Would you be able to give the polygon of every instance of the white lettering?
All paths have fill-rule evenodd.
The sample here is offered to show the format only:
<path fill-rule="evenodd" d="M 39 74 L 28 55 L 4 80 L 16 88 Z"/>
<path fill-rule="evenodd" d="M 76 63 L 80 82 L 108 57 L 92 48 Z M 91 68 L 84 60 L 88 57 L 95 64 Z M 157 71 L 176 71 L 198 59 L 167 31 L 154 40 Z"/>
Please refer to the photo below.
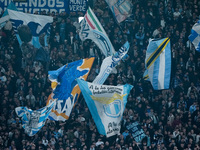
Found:
<path fill-rule="evenodd" d="M 52 11 L 61 13 L 61 12 L 65 11 L 65 4 L 63 0 L 47 0 L 49 1 L 43 0 L 27 0 L 27 2 L 15 2 L 15 6 L 16 6 L 18 10 L 25 12 L 35 13 L 33 12 L 38 11 L 42 11 L 44 10 L 52 12 Z M 1 7 L 5 10 L 12 0 L 0 0 L 0 2 L 2 2 L 4 7 Z M 76 5 L 73 9 L 73 11 L 80 11 L 85 10 L 85 8 L 78 6 L 76 8 Z M 86 0 L 74 0 L 74 3 L 77 4 L 85 3 Z"/>
<path fill-rule="evenodd" d="M 82 1 L 80 0 L 70 0 L 70 4 L 73 4 L 78 5 L 76 4 L 81 5 L 82 3 Z"/>
<path fill-rule="evenodd" d="M 37 7 L 37 0 L 29 0 L 29 7 Z"/>
<path fill-rule="evenodd" d="M 64 12 L 66 10 L 64 9 L 59 9 L 59 13 Z"/>
<path fill-rule="evenodd" d="M 64 2 L 60 0 L 57 0 L 56 3 L 57 3 L 57 7 L 64 7 Z"/>
<path fill-rule="evenodd" d="M 19 5 L 18 1 L 17 3 L 16 1 L 15 6 L 18 7 Z M 18 8 L 18 10 L 19 10 L 19 9 Z"/>
<path fill-rule="evenodd" d="M 50 10 L 48 9 L 43 8 L 39 11 L 44 11 L 48 12 Z"/>
<path fill-rule="evenodd" d="M 27 3 L 20 3 L 21 8 L 23 6 L 27 7 Z"/>
<path fill-rule="evenodd" d="M 41 10 L 38 8 L 34 8 L 32 11 L 33 13 L 38 12 Z"/>
<path fill-rule="evenodd" d="M 9 5 L 10 4 L 12 0 L 0 0 L 2 2 L 2 4 L 3 2 L 5 7 Z"/>
<path fill-rule="evenodd" d="M 69 5 L 70 11 L 86 11 L 86 10 L 85 6 L 75 5 Z"/>
<path fill-rule="evenodd" d="M 24 9 L 22 8 L 16 8 L 20 11 L 24 11 Z"/>
<path fill-rule="evenodd" d="M 33 10 L 30 8 L 25 8 L 24 11 L 27 13 L 29 13 Z"/>
<path fill-rule="evenodd" d="M 38 5 L 38 7 L 44 7 L 46 4 L 46 0 L 39 0 Z"/>
<path fill-rule="evenodd" d="M 50 9 L 50 12 L 54 12 L 52 11 L 57 12 L 57 10 L 55 9 Z"/>
<path fill-rule="evenodd" d="M 54 6 L 55 8 L 55 0 L 48 0 L 48 6 L 53 8 Z"/>

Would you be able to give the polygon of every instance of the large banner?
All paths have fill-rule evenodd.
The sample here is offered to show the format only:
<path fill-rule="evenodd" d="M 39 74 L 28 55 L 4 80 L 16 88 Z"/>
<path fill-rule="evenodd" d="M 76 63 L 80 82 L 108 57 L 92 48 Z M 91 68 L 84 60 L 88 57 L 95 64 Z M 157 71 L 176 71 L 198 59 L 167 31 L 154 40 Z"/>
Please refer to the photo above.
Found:
<path fill-rule="evenodd" d="M 14 2 L 16 7 L 17 7 L 19 11 L 27 12 L 32 13 L 36 12 L 36 11 L 40 12 L 40 11 L 53 12 L 53 11 L 56 12 L 60 13 L 64 11 L 68 13 L 76 11 L 80 12 L 84 12 L 83 13 L 87 11 L 88 5 L 87 0 L 27 0 L 27 2 Z M 0 0 L 0 8 L 4 10 L 5 10 L 12 0 Z"/>
<path fill-rule="evenodd" d="M 53 99 L 56 100 L 56 103 L 52 110 L 52 111 L 49 116 L 50 121 L 51 120 L 60 121 L 64 121 L 68 119 L 72 110 L 73 106 L 75 105 L 77 101 L 81 91 L 80 90 L 77 81 L 74 79 L 80 78 L 86 80 L 92 66 L 95 57 L 91 57 L 93 58 L 79 60 L 65 65 L 57 70 L 48 72 L 49 76 L 48 76 L 50 81 L 52 82 L 52 86 L 53 92 L 49 97 L 49 99 L 47 103 L 47 105 L 49 104 L 49 100 Z"/>
<path fill-rule="evenodd" d="M 85 100 L 93 118 L 98 130 L 100 134 L 105 135 L 108 137 L 115 135 L 120 133 L 121 125 L 121 121 L 126 104 L 128 95 L 133 86 L 128 84 L 121 86 L 116 86 L 100 85 L 87 82 L 83 80 L 77 79 L 78 84 L 81 90 Z"/>
<path fill-rule="evenodd" d="M 53 21 L 53 17 L 42 15 L 37 15 L 26 13 L 10 10 L 8 8 L 8 12 L 17 38 L 20 45 L 21 46 L 26 43 L 32 42 L 30 43 L 36 48 L 40 48 L 41 46 L 40 39 L 39 41 L 39 36 L 43 34 L 49 34 L 50 26 Z M 42 41 L 45 42 L 45 41 L 46 40 Z"/>
<path fill-rule="evenodd" d="M 126 126 L 126 127 L 129 132 L 130 133 L 131 133 L 134 139 L 138 144 L 139 141 L 140 143 L 142 139 L 146 136 L 143 130 L 139 124 L 137 123 L 139 122 L 135 122 L 133 123 L 132 123 Z"/>

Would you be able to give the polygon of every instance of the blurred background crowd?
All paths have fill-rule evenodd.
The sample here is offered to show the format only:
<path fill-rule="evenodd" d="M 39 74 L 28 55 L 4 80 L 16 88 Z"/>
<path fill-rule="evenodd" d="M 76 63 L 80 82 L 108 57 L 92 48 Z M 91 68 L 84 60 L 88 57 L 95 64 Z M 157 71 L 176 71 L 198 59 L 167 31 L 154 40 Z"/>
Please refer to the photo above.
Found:
<path fill-rule="evenodd" d="M 35 136 L 30 137 L 25 134 L 21 124 L 21 120 L 16 116 L 15 107 L 21 106 L 25 106 L 34 110 L 45 106 L 48 97 L 52 90 L 48 78 L 48 70 L 53 70 L 57 69 L 63 65 L 81 59 L 91 57 L 95 57 L 95 61 L 88 77 L 86 81 L 93 81 L 99 72 L 102 61 L 105 57 L 97 46 L 92 41 L 88 40 L 82 42 L 79 37 L 79 27 L 78 18 L 85 15 L 81 13 L 71 13 L 71 14 L 52 12 L 35 12 L 35 14 L 49 15 L 53 16 L 54 20 L 51 27 L 51 32 L 49 40 L 49 46 L 46 50 L 47 55 L 47 59 L 34 59 L 38 51 L 33 49 L 30 53 L 22 53 L 13 30 L 7 30 L 4 28 L 0 30 L 0 149 L 4 150 L 32 150 L 36 149 L 43 150 L 105 150 L 192 150 L 196 150 L 200 149 L 200 71 L 200 55 L 188 39 L 192 27 L 200 18 L 200 1 L 196 0 L 132 0 L 133 8 L 132 16 L 119 25 L 115 21 L 111 12 L 105 1 L 101 0 L 88 1 L 95 14 L 104 28 L 116 51 L 128 40 L 130 42 L 129 57 L 117 66 L 117 73 L 112 73 L 105 82 L 106 85 L 120 85 L 128 83 L 134 86 L 128 98 L 128 101 L 123 115 L 120 135 L 115 136 L 108 138 L 99 134 L 86 104 L 81 95 L 73 110 L 69 119 L 64 122 L 47 121 L 45 126 Z M 172 62 L 172 68 L 170 89 L 159 91 L 154 90 L 149 82 L 143 80 L 143 74 L 145 70 L 145 57 L 148 44 L 149 38 L 163 38 L 168 36 L 171 40 Z M 140 143 L 136 143 L 125 127 L 127 123 L 138 121 L 145 132 L 146 136 Z"/>

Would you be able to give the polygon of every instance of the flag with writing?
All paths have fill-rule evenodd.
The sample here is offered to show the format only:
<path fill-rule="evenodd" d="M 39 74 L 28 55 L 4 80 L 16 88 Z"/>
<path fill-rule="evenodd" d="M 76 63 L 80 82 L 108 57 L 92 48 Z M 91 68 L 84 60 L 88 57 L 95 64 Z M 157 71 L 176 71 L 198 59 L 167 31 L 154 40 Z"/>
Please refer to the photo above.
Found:
<path fill-rule="evenodd" d="M 79 79 L 77 79 L 78 84 L 81 90 L 85 100 L 93 118 L 98 130 L 100 134 L 105 135 L 108 137 L 115 135 L 120 133 L 121 125 L 121 121 L 126 104 L 128 95 L 133 86 L 128 84 L 121 86 L 112 86 L 95 84 Z"/>
<path fill-rule="evenodd" d="M 50 31 L 50 26 L 53 21 L 53 17 L 41 15 L 37 15 L 20 12 L 15 11 L 13 10 L 9 10 L 8 8 L 8 12 L 17 38 L 20 45 L 20 47 L 23 43 L 27 43 L 31 42 L 32 45 L 36 48 L 40 48 L 41 46 L 41 44 L 39 40 L 39 36 L 43 34 L 44 34 L 48 35 Z M 27 28 L 22 28 L 25 26 Z M 45 40 L 44 43 L 47 43 Z M 47 38 L 43 39 L 46 40 L 46 39 Z M 21 30 L 20 29 L 21 27 Z"/>
<path fill-rule="evenodd" d="M 52 111 L 49 116 L 50 121 L 51 120 L 60 121 L 64 121 L 68 119 L 72 110 L 73 107 L 76 103 L 81 91 L 80 90 L 76 80 L 74 80 L 78 78 L 86 80 L 92 66 L 94 60 L 94 56 L 93 58 L 86 59 L 82 59 L 71 63 L 69 63 L 63 66 L 57 70 L 48 72 L 49 76 L 49 80 L 52 81 L 51 86 L 53 90 L 52 94 L 49 96 L 49 100 L 53 99 L 56 100 L 56 103 L 52 110 Z"/>
<path fill-rule="evenodd" d="M 144 137 L 146 137 L 146 136 L 143 129 L 142 128 L 138 122 L 136 121 L 137 122 L 129 123 L 127 126 L 126 124 L 126 128 L 133 137 L 134 139 L 137 143 L 141 142 Z"/>
<path fill-rule="evenodd" d="M 98 75 L 94 80 L 93 83 L 96 84 L 103 84 L 106 80 L 110 73 L 112 72 L 113 68 L 117 66 L 117 65 L 120 61 L 127 53 L 129 49 L 130 46 L 128 42 L 127 42 L 119 49 L 120 50 L 113 55 L 114 56 L 109 56 L 104 59 L 101 65 L 100 71 Z"/>

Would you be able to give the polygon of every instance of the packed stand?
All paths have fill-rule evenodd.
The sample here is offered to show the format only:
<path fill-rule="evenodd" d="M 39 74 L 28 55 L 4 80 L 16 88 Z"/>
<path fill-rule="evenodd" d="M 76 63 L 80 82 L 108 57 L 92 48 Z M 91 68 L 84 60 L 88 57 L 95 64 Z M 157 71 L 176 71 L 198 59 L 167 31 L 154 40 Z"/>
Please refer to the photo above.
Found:
<path fill-rule="evenodd" d="M 23 149 L 32 150 L 36 149 L 53 150 L 55 149 L 64 150 L 88 149 L 93 150 L 101 149 L 118 150 L 178 150 L 195 150 L 200 149 L 200 112 L 199 108 L 200 104 L 200 54 L 195 50 L 193 45 L 187 40 L 192 27 L 199 19 L 200 11 L 200 2 L 196 0 L 161 0 L 159 1 L 147 0 L 140 1 L 134 0 L 132 16 L 118 26 L 104 0 L 95 0 L 91 6 L 110 39 L 116 51 L 128 40 L 131 44 L 128 54 L 130 56 L 117 67 L 117 73 L 109 76 L 105 84 L 110 85 L 121 85 L 127 83 L 135 86 L 128 98 L 128 102 L 124 111 L 120 135 L 107 138 L 99 134 L 86 104 L 82 96 L 79 99 L 68 120 L 64 122 L 56 122 L 48 120 L 43 128 L 35 136 L 31 137 L 26 135 L 21 125 L 21 120 L 15 115 L 15 107 L 21 106 L 25 106 L 34 110 L 45 106 L 48 97 L 52 90 L 48 78 L 48 70 L 53 70 L 57 69 L 63 65 L 80 59 L 95 56 L 95 61 L 87 80 L 92 82 L 99 72 L 102 61 L 105 57 L 97 46 L 91 40 L 81 41 L 78 34 L 79 30 L 78 17 L 85 15 L 81 13 L 75 13 L 67 14 L 64 12 L 59 14 L 55 12 L 42 12 L 40 14 L 54 16 L 54 21 L 51 27 L 51 33 L 47 50 L 49 56 L 47 61 L 38 61 L 31 59 L 33 54 L 24 56 L 17 41 L 13 30 L 8 30 L 4 29 L 0 30 L 0 103 L 0 149 L 17 150 Z M 169 90 L 154 91 L 150 83 L 143 80 L 143 74 L 145 70 L 145 56 L 149 38 L 163 38 L 168 36 L 171 40 L 172 62 L 171 84 Z M 147 136 L 140 143 L 136 143 L 125 127 L 129 122 L 139 121 Z"/>

